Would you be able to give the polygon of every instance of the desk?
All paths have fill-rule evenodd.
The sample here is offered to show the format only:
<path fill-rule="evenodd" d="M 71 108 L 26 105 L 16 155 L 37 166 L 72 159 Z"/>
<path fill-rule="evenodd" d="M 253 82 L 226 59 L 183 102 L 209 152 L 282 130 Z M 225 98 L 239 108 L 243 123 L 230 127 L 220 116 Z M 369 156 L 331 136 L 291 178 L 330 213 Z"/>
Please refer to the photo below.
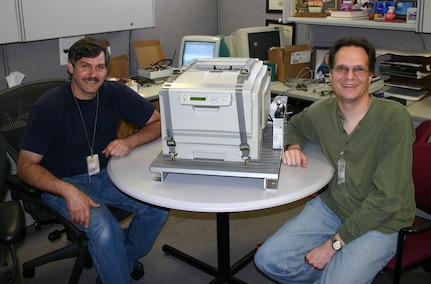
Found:
<path fill-rule="evenodd" d="M 148 86 L 140 86 L 138 90 L 138 93 L 143 97 L 150 101 L 153 101 L 158 100 L 159 96 L 159 93 L 163 85 L 164 84 L 152 84 Z"/>
<path fill-rule="evenodd" d="M 263 189 L 261 180 L 250 178 L 210 176 L 169 173 L 163 183 L 151 181 L 155 175 L 149 172 L 149 166 L 163 148 L 160 139 L 136 148 L 126 156 L 111 158 L 108 167 L 108 172 L 112 181 L 120 190 L 133 197 L 148 203 L 168 208 L 197 212 L 217 212 L 217 234 L 218 268 L 213 267 L 181 252 L 167 245 L 163 246 L 164 251 L 171 254 L 211 275 L 217 278 L 211 283 L 244 283 L 233 275 L 253 259 L 254 250 L 249 254 L 232 266 L 230 266 L 229 233 L 229 213 L 262 209 L 274 207 L 296 201 L 306 197 L 324 187 L 332 177 L 334 172 L 318 146 L 310 144 L 305 146 L 304 151 L 308 158 L 308 168 L 281 166 L 278 190 L 277 192 L 269 192 Z"/>
<path fill-rule="evenodd" d="M 418 101 L 407 101 L 406 107 L 412 118 L 413 122 L 415 126 L 419 125 L 421 121 L 427 120 L 431 120 L 431 97 L 429 95 Z M 286 92 L 288 97 L 296 98 L 313 102 L 328 97 L 322 97 L 318 94 L 316 94 L 304 91 L 296 90 L 288 87 L 281 82 L 277 81 L 271 83 L 271 92 L 274 94 L 280 94 Z"/>
<path fill-rule="evenodd" d="M 425 120 L 431 120 L 431 96 L 428 96 L 416 102 L 407 102 L 406 107 L 410 114 L 416 127 L 421 122 Z M 298 90 L 294 90 L 288 87 L 282 82 L 278 81 L 273 81 L 275 82 L 271 82 L 271 92 L 274 94 L 281 94 L 287 92 L 288 97 L 292 97 L 313 102 L 327 97 L 321 97 L 320 94 L 316 94 Z M 142 86 L 144 87 L 139 88 L 139 93 L 145 98 L 151 101 L 158 100 L 158 96 L 163 84 L 157 85 L 151 85 L 148 87 Z"/>
<path fill-rule="evenodd" d="M 430 120 L 431 118 L 431 96 L 428 95 L 428 96 L 416 102 L 414 102 L 408 105 L 407 108 L 412 118 L 413 122 L 416 127 L 418 125 L 422 122 L 426 120 Z"/>

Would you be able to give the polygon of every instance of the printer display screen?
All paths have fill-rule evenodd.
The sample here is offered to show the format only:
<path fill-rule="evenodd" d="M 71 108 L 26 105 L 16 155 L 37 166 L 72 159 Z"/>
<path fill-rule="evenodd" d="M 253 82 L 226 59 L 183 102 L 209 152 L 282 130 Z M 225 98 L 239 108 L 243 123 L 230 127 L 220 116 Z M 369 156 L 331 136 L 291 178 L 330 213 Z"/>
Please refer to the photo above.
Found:
<path fill-rule="evenodd" d="M 207 98 L 205 97 L 190 97 L 190 100 L 193 101 L 206 101 Z"/>

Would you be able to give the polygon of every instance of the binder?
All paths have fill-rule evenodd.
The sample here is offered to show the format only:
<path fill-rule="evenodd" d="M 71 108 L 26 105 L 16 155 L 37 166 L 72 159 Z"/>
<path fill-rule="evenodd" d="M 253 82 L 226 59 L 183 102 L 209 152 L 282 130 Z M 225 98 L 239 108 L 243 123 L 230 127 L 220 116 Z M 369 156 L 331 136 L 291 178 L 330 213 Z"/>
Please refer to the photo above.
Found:
<path fill-rule="evenodd" d="M 385 85 L 391 86 L 395 86 L 407 89 L 422 90 L 431 90 L 431 57 L 423 56 L 413 56 L 395 55 L 391 55 L 391 60 L 382 60 L 379 69 L 380 74 L 389 76 L 389 79 L 385 79 Z"/>
<path fill-rule="evenodd" d="M 431 73 L 431 72 L 423 72 L 416 70 L 411 70 L 413 69 L 399 67 L 397 68 L 390 66 L 380 66 L 379 70 L 381 75 L 385 75 L 396 76 L 415 79 L 421 79 L 430 75 Z"/>

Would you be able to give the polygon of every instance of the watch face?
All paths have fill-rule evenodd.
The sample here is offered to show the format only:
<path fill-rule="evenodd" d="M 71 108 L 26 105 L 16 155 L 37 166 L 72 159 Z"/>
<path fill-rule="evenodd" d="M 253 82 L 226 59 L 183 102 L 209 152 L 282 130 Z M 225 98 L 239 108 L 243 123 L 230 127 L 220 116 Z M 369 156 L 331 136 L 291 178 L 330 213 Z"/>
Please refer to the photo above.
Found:
<path fill-rule="evenodd" d="M 337 251 L 341 249 L 341 242 L 338 240 L 334 240 L 332 244 L 333 249 Z"/>

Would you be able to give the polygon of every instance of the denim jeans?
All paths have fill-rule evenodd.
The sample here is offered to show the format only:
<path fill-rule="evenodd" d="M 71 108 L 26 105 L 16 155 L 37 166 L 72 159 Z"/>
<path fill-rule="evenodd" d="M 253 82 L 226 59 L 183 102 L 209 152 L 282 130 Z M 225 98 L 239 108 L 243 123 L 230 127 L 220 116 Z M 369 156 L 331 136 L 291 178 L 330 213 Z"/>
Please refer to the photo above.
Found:
<path fill-rule="evenodd" d="M 168 215 L 169 211 L 136 200 L 123 193 L 114 186 L 110 180 L 105 168 L 100 173 L 92 176 L 85 174 L 64 178 L 64 180 L 73 184 L 88 195 L 97 203 L 102 205 L 96 208 L 91 208 L 90 226 L 86 229 L 81 226 L 76 226 L 86 233 L 89 240 L 88 247 L 95 267 L 102 283 L 113 283 L 118 284 L 131 282 L 131 273 L 135 262 L 149 251 L 155 240 Z M 66 218 L 71 219 L 64 198 L 44 192 L 42 196 L 42 201 L 56 210 Z M 110 211 L 107 205 L 120 208 L 135 213 L 125 233 L 116 219 Z"/>
<path fill-rule="evenodd" d="M 318 197 L 307 203 L 301 213 L 287 222 L 257 250 L 255 257 L 255 265 L 267 276 L 281 283 L 323 283 L 336 284 L 353 283 L 357 284 L 364 283 L 371 283 L 375 276 L 396 253 L 397 233 L 386 234 L 372 230 L 350 242 L 337 252 L 323 270 L 314 269 L 305 262 L 305 255 L 314 248 L 321 245 L 337 232 L 337 228 L 343 223 Z"/>

